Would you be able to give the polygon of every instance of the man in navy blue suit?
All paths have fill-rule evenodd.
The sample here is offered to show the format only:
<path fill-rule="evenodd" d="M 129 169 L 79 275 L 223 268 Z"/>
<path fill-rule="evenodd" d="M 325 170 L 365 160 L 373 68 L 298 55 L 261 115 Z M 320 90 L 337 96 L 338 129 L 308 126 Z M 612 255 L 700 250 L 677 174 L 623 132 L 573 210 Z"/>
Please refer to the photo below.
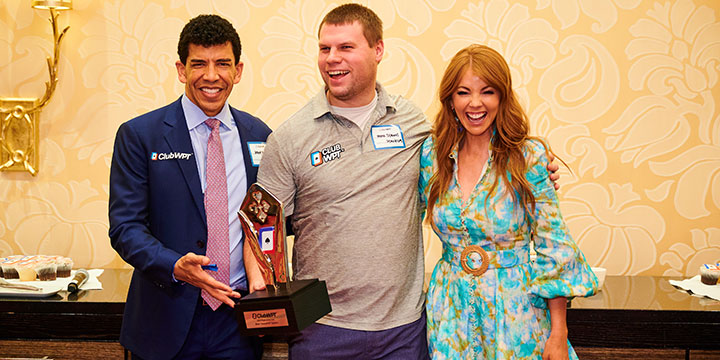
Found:
<path fill-rule="evenodd" d="M 259 119 L 229 106 L 227 100 L 234 85 L 240 81 L 243 68 L 240 58 L 241 46 L 238 34 L 228 21 L 216 15 L 202 15 L 188 21 L 180 36 L 176 66 L 179 80 L 185 84 L 185 92 L 177 101 L 121 124 L 116 136 L 110 178 L 109 218 L 111 243 L 122 258 L 134 268 L 125 308 L 120 341 L 136 359 L 198 359 L 203 358 L 248 359 L 260 358 L 262 351 L 258 340 L 239 335 L 233 313 L 234 300 L 248 292 L 247 278 L 243 261 L 243 243 L 241 227 L 236 215 L 248 187 L 255 181 L 262 150 L 270 129 Z M 200 267 L 215 261 L 205 256 L 208 236 L 204 195 L 207 183 L 206 164 L 211 128 L 204 122 L 209 119 L 220 120 L 219 135 L 224 153 L 228 197 L 229 231 L 229 284 L 218 281 Z M 201 289 L 224 304 L 214 310 L 200 297 Z"/>

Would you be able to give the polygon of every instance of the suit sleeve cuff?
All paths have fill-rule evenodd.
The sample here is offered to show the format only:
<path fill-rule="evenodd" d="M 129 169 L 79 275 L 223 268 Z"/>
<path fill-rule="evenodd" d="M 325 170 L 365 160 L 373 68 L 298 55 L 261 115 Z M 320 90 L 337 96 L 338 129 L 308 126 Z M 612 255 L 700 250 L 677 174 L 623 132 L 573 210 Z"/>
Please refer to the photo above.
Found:
<path fill-rule="evenodd" d="M 172 283 L 177 284 L 184 285 L 185 283 L 184 281 L 180 281 L 176 279 L 174 272 L 175 266 L 179 260 L 180 259 L 178 259 L 173 266 L 171 274 L 172 282 Z"/>

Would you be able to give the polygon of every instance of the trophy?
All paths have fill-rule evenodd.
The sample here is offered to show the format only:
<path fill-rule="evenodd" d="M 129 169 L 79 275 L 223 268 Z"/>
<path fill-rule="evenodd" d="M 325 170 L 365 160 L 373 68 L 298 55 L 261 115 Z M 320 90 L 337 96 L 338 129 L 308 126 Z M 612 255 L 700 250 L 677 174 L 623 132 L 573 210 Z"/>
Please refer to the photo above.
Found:
<path fill-rule="evenodd" d="M 242 298 L 235 304 L 235 315 L 242 335 L 288 334 L 298 332 L 330 312 L 331 308 L 325 281 L 313 279 L 289 281 L 288 276 L 288 268 L 287 247 L 285 235 L 285 220 L 282 204 L 276 197 L 256 182 L 249 189 L 238 213 L 245 237 L 245 246 L 249 246 L 258 264 L 266 286 L 266 290 L 256 291 Z"/>

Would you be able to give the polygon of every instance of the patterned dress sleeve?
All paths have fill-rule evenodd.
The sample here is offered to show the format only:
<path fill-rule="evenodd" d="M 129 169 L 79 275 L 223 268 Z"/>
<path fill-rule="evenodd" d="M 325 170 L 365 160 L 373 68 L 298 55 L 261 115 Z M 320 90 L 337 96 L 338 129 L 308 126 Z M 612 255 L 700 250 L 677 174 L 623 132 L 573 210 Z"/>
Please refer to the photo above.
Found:
<path fill-rule="evenodd" d="M 434 156 L 432 136 L 429 136 L 424 142 L 421 148 L 420 161 L 420 172 L 418 184 L 418 188 L 420 197 L 420 202 L 424 212 L 426 206 L 427 199 L 429 192 L 429 181 L 433 174 L 433 166 Z"/>
<path fill-rule="evenodd" d="M 587 262 L 584 256 L 570 235 L 569 230 L 561 215 L 557 195 L 546 168 L 548 161 L 546 150 L 539 141 L 529 141 L 526 147 L 526 157 L 529 161 L 528 171 L 526 175 L 531 186 L 536 200 L 535 209 L 529 217 L 535 249 L 537 253 L 537 257 L 532 267 L 532 277 L 529 286 L 529 292 L 533 303 L 537 308 L 547 308 L 546 299 L 561 297 L 590 296 L 596 293 L 598 286 L 598 281 Z"/>

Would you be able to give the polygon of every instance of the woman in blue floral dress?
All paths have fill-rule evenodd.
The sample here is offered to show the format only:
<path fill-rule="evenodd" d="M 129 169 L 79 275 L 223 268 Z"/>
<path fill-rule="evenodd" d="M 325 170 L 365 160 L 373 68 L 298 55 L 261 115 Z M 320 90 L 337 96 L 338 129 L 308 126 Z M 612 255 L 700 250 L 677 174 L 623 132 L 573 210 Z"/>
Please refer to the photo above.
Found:
<path fill-rule="evenodd" d="M 508 65 L 499 53 L 485 46 L 471 45 L 456 54 L 445 71 L 439 91 L 442 107 L 436 117 L 432 134 L 424 143 L 421 155 L 420 193 L 427 206 L 428 220 L 443 243 L 443 254 L 432 274 L 427 295 L 428 336 L 430 353 L 433 359 L 577 359 L 567 339 L 566 297 L 593 295 L 599 284 L 580 250 L 572 239 L 560 213 L 556 192 L 545 167 L 548 162 L 548 148 L 543 140 L 528 136 L 528 121 L 512 89 Z M 530 261 L 531 245 L 537 253 L 536 260 Z"/>

